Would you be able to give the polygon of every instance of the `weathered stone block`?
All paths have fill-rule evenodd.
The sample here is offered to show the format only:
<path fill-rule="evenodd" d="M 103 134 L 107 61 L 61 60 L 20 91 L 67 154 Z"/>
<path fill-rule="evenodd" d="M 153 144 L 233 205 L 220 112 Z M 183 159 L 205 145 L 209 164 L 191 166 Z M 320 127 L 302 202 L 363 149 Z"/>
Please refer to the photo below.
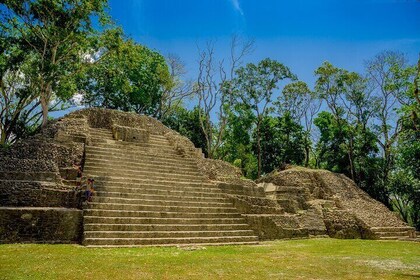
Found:
<path fill-rule="evenodd" d="M 56 141 L 60 143 L 70 143 L 74 142 L 79 143 L 86 143 L 87 139 L 86 135 L 80 134 L 69 134 L 63 131 L 58 131 L 55 135 L 54 137 L 55 141 Z"/>
<path fill-rule="evenodd" d="M 372 239 L 375 237 L 368 227 L 363 222 L 356 218 L 354 214 L 344 210 L 330 210 L 324 209 L 323 213 L 324 217 L 324 222 L 329 236 L 334 238 L 349 239 L 361 238 L 366 239 Z"/>
<path fill-rule="evenodd" d="M 23 208 L 5 207 L 0 207 L 0 243 L 32 242 L 41 243 L 75 243 L 81 240 L 83 216 L 82 211 L 77 209 L 55 208 L 39 208 L 27 207 Z"/>
<path fill-rule="evenodd" d="M 284 225 L 279 224 L 277 220 L 281 217 L 278 215 L 243 215 L 247 222 L 254 231 L 258 236 L 260 240 L 271 240 L 287 238 L 300 238 L 309 236 L 307 229 L 299 228 L 297 222 L 296 224 Z"/>
<path fill-rule="evenodd" d="M 54 184 L 50 184 L 32 181 L 33 182 L 23 181 L 0 181 L 0 206 L 11 206 L 34 207 L 76 207 L 77 204 L 75 191 L 71 189 L 60 189 Z"/>
<path fill-rule="evenodd" d="M 129 127 L 125 126 L 113 125 L 112 127 L 113 137 L 117 140 L 119 140 L 131 142 L 148 143 L 149 141 L 149 133 L 147 130 L 138 128 Z"/>
<path fill-rule="evenodd" d="M 253 186 L 246 186 L 242 184 L 237 183 L 237 184 L 233 183 L 229 183 L 221 182 L 222 183 L 218 183 L 218 187 L 226 193 L 230 194 L 241 195 L 257 197 L 265 197 L 264 190 L 264 189 L 255 185 Z"/>
<path fill-rule="evenodd" d="M 239 195 L 229 195 L 233 204 L 237 210 L 241 213 L 252 214 L 281 214 L 285 211 L 273 200 L 268 198 L 255 197 Z"/>
<path fill-rule="evenodd" d="M 0 180 L 12 180 L 33 181 L 37 181 L 54 182 L 58 182 L 60 181 L 60 177 L 58 173 L 50 172 L 0 172 Z"/>

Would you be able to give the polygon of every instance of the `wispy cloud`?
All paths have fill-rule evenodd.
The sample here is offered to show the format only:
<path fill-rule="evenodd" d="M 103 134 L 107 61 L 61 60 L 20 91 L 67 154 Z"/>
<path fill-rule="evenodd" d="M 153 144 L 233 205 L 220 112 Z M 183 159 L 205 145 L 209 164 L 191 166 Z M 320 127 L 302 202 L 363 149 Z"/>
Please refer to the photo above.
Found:
<path fill-rule="evenodd" d="M 239 0 L 230 0 L 235 10 L 241 14 L 242 16 L 244 15 L 243 11 L 240 6 Z"/>

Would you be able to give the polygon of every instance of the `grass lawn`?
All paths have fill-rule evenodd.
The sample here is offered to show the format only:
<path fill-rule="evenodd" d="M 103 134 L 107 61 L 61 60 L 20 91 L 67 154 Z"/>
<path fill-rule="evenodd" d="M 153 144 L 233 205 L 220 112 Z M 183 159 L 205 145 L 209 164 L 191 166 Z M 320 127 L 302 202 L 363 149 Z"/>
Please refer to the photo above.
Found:
<path fill-rule="evenodd" d="M 318 239 L 296 240 L 265 242 L 255 246 L 235 246 L 207 247 L 197 250 L 191 250 L 173 247 L 115 248 L 110 249 L 88 248 L 76 245 L 50 245 L 16 244 L 0 245 L 0 279 L 114 279 L 233 279 L 237 280 L 246 279 L 420 279 L 420 244 L 412 242 L 356 240 Z"/>

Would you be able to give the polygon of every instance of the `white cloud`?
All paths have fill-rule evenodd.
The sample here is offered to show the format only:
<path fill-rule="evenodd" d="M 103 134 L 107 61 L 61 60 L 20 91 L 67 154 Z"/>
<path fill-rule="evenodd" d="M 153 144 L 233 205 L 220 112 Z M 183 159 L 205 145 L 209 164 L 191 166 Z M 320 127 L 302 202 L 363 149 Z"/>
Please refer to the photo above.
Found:
<path fill-rule="evenodd" d="M 82 107 L 83 97 L 84 97 L 82 93 L 79 92 L 77 93 L 73 96 L 71 100 L 74 105 L 78 107 Z"/>
<path fill-rule="evenodd" d="M 242 16 L 244 15 L 243 11 L 240 6 L 239 0 L 230 0 L 235 10 L 241 14 Z"/>

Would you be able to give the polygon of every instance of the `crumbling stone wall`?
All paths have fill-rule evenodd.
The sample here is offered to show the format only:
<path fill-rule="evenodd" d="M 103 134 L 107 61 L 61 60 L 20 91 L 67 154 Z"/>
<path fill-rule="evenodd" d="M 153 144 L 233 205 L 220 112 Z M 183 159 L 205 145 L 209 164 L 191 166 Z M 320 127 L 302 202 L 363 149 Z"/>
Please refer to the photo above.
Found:
<path fill-rule="evenodd" d="M 257 181 L 266 191 L 271 196 L 281 201 L 285 211 L 295 215 L 299 221 L 301 227 L 309 228 L 309 234 L 320 234 L 325 233 L 334 238 L 374 238 L 374 234 L 371 230 L 372 227 L 405 227 L 405 223 L 378 201 L 374 200 L 366 193 L 355 185 L 353 181 L 341 174 L 337 174 L 324 170 L 314 170 L 301 167 L 290 166 L 283 171 L 274 171 Z"/>
<path fill-rule="evenodd" d="M 26 207 L 59 207 L 76 208 L 78 203 L 77 204 L 76 192 L 72 189 L 67 188 L 62 185 L 57 185 L 54 183 L 50 183 L 35 181 L 6 180 L 1 182 L 0 187 L 0 205 L 3 206 Z"/>
<path fill-rule="evenodd" d="M 327 232 L 330 237 L 344 239 L 342 238 L 353 239 L 359 238 L 366 239 L 374 239 L 375 237 L 373 233 L 366 224 L 349 211 L 343 210 L 338 211 L 330 210 L 323 210 L 324 217 L 323 218 L 325 225 L 327 229 Z"/>
<path fill-rule="evenodd" d="M 81 227 L 83 216 L 81 210 L 77 210 L 62 208 L 61 209 L 44 207 L 40 208 L 29 207 L 31 208 L 21 207 L 17 208 L 7 207 L 0 210 L 0 243 L 24 242 L 49 243 L 77 243 L 81 241 L 82 231 Z"/>
<path fill-rule="evenodd" d="M 89 128 L 85 117 L 71 117 L 71 116 L 50 122 L 40 133 L 30 138 L 21 140 L 16 143 L 9 149 L 0 151 L 0 242 L 74 242 L 79 240 L 82 227 L 82 211 L 77 209 L 77 200 L 74 186 L 63 184 L 62 175 L 66 173 L 65 170 L 73 169 L 72 164 L 83 164 L 84 147 L 89 138 Z M 69 176 L 64 179 L 74 180 L 73 176 Z"/>

